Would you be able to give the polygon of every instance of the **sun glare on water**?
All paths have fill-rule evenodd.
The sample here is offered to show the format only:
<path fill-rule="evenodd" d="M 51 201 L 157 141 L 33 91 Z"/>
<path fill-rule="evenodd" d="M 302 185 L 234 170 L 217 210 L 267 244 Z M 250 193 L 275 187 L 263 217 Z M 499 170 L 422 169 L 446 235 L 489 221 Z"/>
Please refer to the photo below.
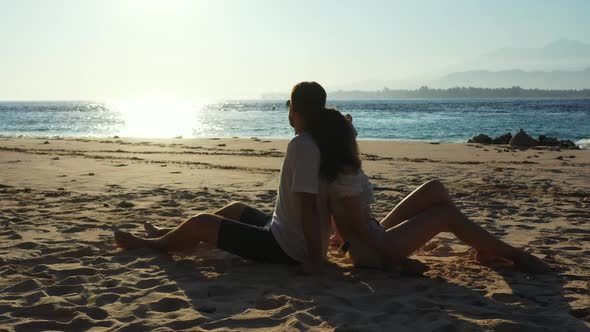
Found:
<path fill-rule="evenodd" d="M 163 97 L 141 97 L 139 98 L 130 98 L 118 100 L 110 103 L 113 110 L 119 112 L 125 123 L 120 132 L 120 136 L 131 137 L 160 138 L 191 137 L 198 124 L 199 111 L 202 105 L 186 99 Z"/>

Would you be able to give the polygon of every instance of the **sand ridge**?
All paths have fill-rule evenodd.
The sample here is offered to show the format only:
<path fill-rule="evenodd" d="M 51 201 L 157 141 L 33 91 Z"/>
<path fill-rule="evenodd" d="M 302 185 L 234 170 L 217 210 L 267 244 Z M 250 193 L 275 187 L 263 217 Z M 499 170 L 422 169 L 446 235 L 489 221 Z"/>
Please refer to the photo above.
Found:
<path fill-rule="evenodd" d="M 298 274 L 297 268 L 254 263 L 201 245 L 193 251 L 171 256 L 148 250 L 122 252 L 114 247 L 112 233 L 117 228 L 141 234 L 143 221 L 171 227 L 189 216 L 239 200 L 271 212 L 287 140 L 227 139 L 158 140 L 120 139 L 58 139 L 0 138 L 0 330 L 110 330 L 133 331 L 265 329 L 276 330 L 462 330 L 585 331 L 590 327 L 590 151 L 515 150 L 504 146 L 361 141 L 365 170 L 376 186 L 376 214 L 382 217 L 409 192 L 424 181 L 436 178 L 445 183 L 464 212 L 495 234 L 544 258 L 556 269 L 554 274 L 540 276 L 481 266 L 469 258 L 469 249 L 450 235 L 440 235 L 413 257 L 431 266 L 424 279 L 350 267 L 345 258 L 332 251 L 332 259 L 340 264 L 340 274 L 317 277 Z"/>

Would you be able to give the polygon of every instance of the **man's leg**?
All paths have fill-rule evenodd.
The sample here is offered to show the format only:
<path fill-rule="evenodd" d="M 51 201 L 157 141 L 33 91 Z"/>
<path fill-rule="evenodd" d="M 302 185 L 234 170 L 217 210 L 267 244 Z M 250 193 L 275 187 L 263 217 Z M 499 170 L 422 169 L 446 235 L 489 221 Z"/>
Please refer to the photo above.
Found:
<path fill-rule="evenodd" d="M 156 238 L 141 238 L 126 232 L 115 231 L 115 240 L 118 246 L 124 249 L 151 248 L 169 252 L 191 249 L 201 243 L 205 243 L 209 245 L 248 259 L 270 263 L 294 264 L 298 263 L 284 252 L 271 233 L 270 229 L 246 224 L 228 219 L 214 214 L 200 214 L 190 218 L 163 236 Z"/>
<path fill-rule="evenodd" d="M 137 237 L 129 233 L 120 231 L 115 231 L 115 240 L 118 246 L 125 249 L 148 248 L 156 249 L 166 251 L 180 251 L 193 248 L 201 242 L 207 243 L 213 246 L 217 246 L 219 228 L 223 217 L 212 214 L 199 214 L 188 219 L 175 228 L 171 230 L 164 235 L 156 238 L 149 238 L 145 239 Z"/>
<path fill-rule="evenodd" d="M 255 209 L 241 202 L 233 202 L 213 212 L 213 214 L 232 220 L 239 221 L 244 223 L 248 223 L 248 220 L 241 220 L 241 216 L 246 209 Z M 144 223 L 144 228 L 148 238 L 155 238 L 160 237 L 166 234 L 174 228 L 161 228 L 154 225 L 148 222 Z"/>

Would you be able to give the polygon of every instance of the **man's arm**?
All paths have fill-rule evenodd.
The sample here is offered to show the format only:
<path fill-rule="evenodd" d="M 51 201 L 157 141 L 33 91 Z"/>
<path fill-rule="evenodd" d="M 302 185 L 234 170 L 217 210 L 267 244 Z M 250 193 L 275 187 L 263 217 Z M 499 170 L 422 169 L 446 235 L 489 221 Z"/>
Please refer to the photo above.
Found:
<path fill-rule="evenodd" d="M 306 241 L 306 245 L 308 256 L 307 267 L 313 271 L 317 271 L 321 269 L 323 265 L 324 259 L 322 255 L 321 223 L 317 203 L 317 194 L 305 193 L 296 193 L 300 198 L 303 233 Z"/>

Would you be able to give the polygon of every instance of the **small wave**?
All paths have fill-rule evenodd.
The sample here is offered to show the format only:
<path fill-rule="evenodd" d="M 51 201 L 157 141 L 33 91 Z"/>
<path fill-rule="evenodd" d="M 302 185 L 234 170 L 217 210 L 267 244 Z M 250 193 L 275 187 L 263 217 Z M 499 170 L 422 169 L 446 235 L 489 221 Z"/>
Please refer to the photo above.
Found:
<path fill-rule="evenodd" d="M 575 142 L 575 144 L 579 146 L 582 149 L 586 149 L 590 150 L 590 139 L 582 139 L 580 140 Z"/>

